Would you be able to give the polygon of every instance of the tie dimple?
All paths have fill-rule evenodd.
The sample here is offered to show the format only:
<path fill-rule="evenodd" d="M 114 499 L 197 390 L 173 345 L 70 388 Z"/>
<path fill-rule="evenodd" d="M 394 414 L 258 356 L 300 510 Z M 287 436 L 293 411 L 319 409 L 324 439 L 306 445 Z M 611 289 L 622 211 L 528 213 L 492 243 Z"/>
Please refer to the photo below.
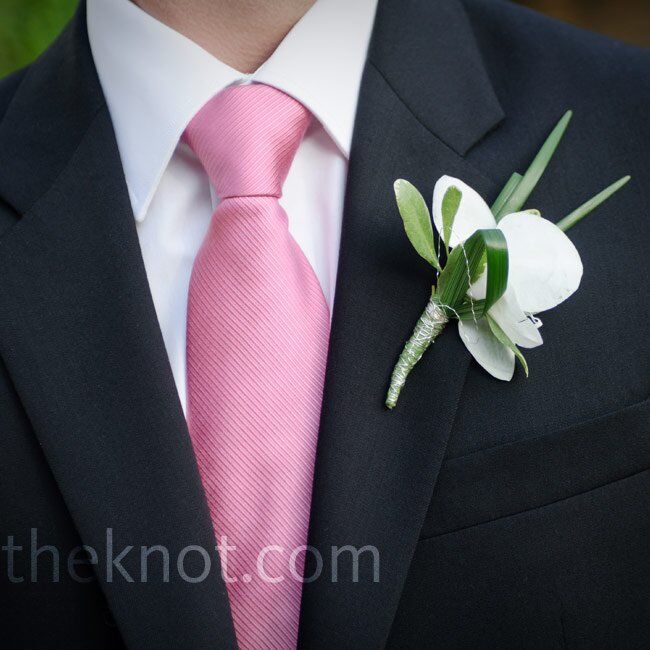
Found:
<path fill-rule="evenodd" d="M 184 137 L 202 162 L 221 200 L 196 259 L 190 283 L 187 322 L 188 423 L 218 542 L 237 547 L 227 556 L 227 586 L 238 643 L 241 649 L 296 648 L 304 555 L 300 550 L 307 542 L 312 483 L 329 333 L 329 311 L 318 281 L 310 265 L 288 230 L 287 217 L 278 200 L 294 157 L 310 121 L 311 115 L 300 103 L 280 91 L 262 84 L 230 87 L 205 105 L 188 126 Z"/>
<path fill-rule="evenodd" d="M 260 84 L 232 86 L 208 102 L 191 121 L 186 130 L 185 137 L 205 168 L 220 198 L 251 196 L 281 196 L 283 185 L 298 147 L 311 120 L 311 114 L 302 104 L 275 88 Z"/>

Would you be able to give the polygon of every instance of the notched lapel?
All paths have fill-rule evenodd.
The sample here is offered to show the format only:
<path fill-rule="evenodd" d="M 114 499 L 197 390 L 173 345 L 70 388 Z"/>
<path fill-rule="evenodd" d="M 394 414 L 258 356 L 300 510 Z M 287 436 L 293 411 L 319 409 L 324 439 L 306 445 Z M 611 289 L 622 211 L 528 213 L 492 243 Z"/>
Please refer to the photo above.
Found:
<path fill-rule="evenodd" d="M 450 119 L 457 126 L 444 132 L 443 109 L 438 108 L 432 124 L 411 105 L 427 78 L 428 59 L 402 59 L 402 73 L 410 77 L 401 81 L 403 92 L 398 93 L 384 69 L 386 62 L 384 40 L 409 30 L 409 53 L 391 46 L 391 57 L 414 57 L 418 51 L 424 52 L 436 36 L 403 25 L 395 2 L 385 2 L 380 8 L 361 93 L 350 164 L 335 307 L 313 496 L 310 541 L 322 562 L 320 569 L 310 553 L 306 576 L 319 575 L 304 586 L 300 644 L 304 647 L 380 647 L 385 643 L 445 451 L 470 359 L 452 323 L 425 356 L 412 374 L 395 410 L 389 413 L 382 405 L 393 365 L 429 297 L 433 273 L 413 250 L 404 234 L 391 189 L 395 178 L 406 177 L 430 197 L 436 179 L 443 174 L 456 175 L 489 197 L 499 189 L 455 150 L 469 148 L 468 132 L 475 143 L 500 121 L 502 114 L 482 71 L 475 81 L 465 76 L 469 95 L 481 94 L 486 108 L 479 124 L 462 106 L 447 106 L 446 113 L 462 112 Z M 459 5 L 444 2 L 446 15 L 456 17 L 443 26 L 460 39 L 457 48 L 469 47 L 466 20 Z M 414 21 L 413 6 L 427 14 L 426 3 L 409 3 L 408 21 Z M 464 121 L 468 128 L 460 142 L 454 129 Z M 356 580 L 353 553 L 366 549 L 358 556 Z M 356 551 L 336 552 L 342 547 L 352 547 Z M 431 24 L 428 14 L 420 22 Z"/>
<path fill-rule="evenodd" d="M 0 129 L 4 170 L 2 188 L 4 199 L 25 215 L 0 238 L 0 352 L 83 542 L 99 552 L 98 578 L 125 642 L 132 647 L 181 647 L 206 648 L 235 646 L 225 587 L 221 580 L 212 528 L 182 410 L 178 399 L 150 293 L 112 127 L 90 59 L 83 10 L 53 50 L 31 70 Z M 211 553 L 213 564 L 209 577 L 198 584 L 182 579 L 175 564 L 182 548 L 198 544 Z M 140 546 L 166 546 L 171 559 L 169 582 L 165 581 L 158 560 L 149 561 L 148 581 L 142 582 Z M 108 576 L 107 530 L 113 536 L 114 556 L 131 544 L 134 548 L 122 563 L 134 582 L 129 582 L 114 568 L 112 581 Z M 205 564 L 196 551 L 186 557 L 185 570 L 189 576 L 200 575 Z M 34 140 L 33 129 L 49 130 L 48 138 Z M 61 117 L 76 101 L 85 109 Z M 58 124 L 60 132 L 52 133 L 48 118 Z"/>

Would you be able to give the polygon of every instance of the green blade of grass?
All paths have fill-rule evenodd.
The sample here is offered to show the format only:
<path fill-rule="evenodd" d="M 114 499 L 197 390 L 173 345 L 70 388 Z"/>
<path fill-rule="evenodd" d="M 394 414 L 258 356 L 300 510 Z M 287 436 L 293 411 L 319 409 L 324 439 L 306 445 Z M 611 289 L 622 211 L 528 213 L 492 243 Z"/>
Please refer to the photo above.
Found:
<path fill-rule="evenodd" d="M 620 189 L 632 178 L 628 175 L 623 177 L 600 192 L 562 219 L 556 224 L 558 228 L 565 232 L 576 224 Z"/>
<path fill-rule="evenodd" d="M 568 110 L 554 128 L 542 146 L 540 150 L 514 190 L 495 216 L 497 221 L 504 216 L 521 210 L 539 181 L 549 163 L 567 128 L 572 116 L 572 111 Z"/>
<path fill-rule="evenodd" d="M 504 187 L 501 191 L 491 208 L 492 213 L 498 221 L 500 217 L 505 216 L 500 212 L 520 182 L 523 177 L 518 172 L 513 173 Z"/>

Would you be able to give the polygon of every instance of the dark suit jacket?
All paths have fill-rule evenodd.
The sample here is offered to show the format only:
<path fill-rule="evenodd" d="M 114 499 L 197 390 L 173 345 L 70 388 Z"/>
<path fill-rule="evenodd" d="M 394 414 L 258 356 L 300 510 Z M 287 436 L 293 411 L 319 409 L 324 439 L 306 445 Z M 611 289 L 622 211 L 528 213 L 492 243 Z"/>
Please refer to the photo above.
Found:
<path fill-rule="evenodd" d="M 301 647 L 648 647 L 650 643 L 650 452 L 648 346 L 650 182 L 650 53 L 557 23 L 500 0 L 381 0 L 362 86 L 349 172 L 337 290 L 315 480 L 310 541 L 323 555 L 322 577 L 305 585 L 301 621 Z M 139 547 L 164 544 L 173 559 L 190 544 L 212 549 L 214 538 L 186 426 L 153 307 L 111 122 L 89 51 L 83 5 L 73 23 L 36 63 L 0 83 L 0 439 L 1 639 L 7 648 L 222 648 L 235 644 L 226 595 L 218 570 L 196 583 L 182 579 L 173 562 L 169 582 L 164 580 L 162 555 L 150 557 L 148 580 L 141 581 Z M 381 406 L 391 368 L 428 296 L 432 275 L 407 242 L 391 193 L 394 179 L 407 177 L 428 196 L 440 174 L 458 175 L 492 200 L 512 171 L 523 171 L 552 126 L 568 107 L 576 116 L 553 162 L 529 203 L 553 220 L 627 172 L 634 181 L 569 234 L 584 258 L 585 274 L 579 293 L 543 318 L 545 345 L 528 353 L 532 376 L 502 384 L 472 362 L 453 327 L 449 327 L 417 366 L 394 413 Z M 379 582 L 369 553 L 360 558 L 356 582 L 350 553 L 333 581 L 331 547 L 373 545 L 380 553 Z M 70 552 L 83 543 L 94 549 L 89 565 L 67 565 Z M 201 574 L 203 557 L 195 551 L 185 556 L 185 575 Z M 131 545 L 121 564 L 133 583 L 108 562 Z"/>

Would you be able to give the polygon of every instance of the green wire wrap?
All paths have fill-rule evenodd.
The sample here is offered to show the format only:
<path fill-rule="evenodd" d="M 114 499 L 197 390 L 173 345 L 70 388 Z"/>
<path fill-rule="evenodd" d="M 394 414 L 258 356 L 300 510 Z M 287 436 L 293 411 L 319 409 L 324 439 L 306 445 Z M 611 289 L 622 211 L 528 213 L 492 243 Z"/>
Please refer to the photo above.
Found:
<path fill-rule="evenodd" d="M 429 346 L 443 330 L 449 320 L 444 311 L 437 301 L 436 297 L 432 295 L 424 311 L 420 317 L 411 336 L 405 345 L 392 374 L 390 386 L 384 403 L 390 410 L 396 406 L 399 396 L 408 376 Z"/>

